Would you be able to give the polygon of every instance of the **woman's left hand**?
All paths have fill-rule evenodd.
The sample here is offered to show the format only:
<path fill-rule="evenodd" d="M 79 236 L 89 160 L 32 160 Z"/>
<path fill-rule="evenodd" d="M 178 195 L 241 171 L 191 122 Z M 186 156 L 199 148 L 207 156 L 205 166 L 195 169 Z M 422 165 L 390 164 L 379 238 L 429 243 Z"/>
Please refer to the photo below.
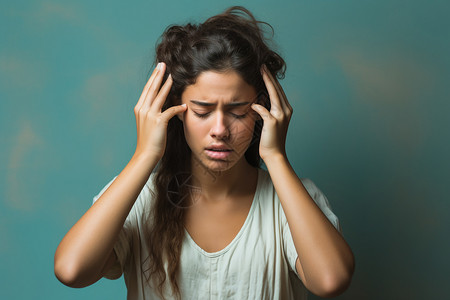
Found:
<path fill-rule="evenodd" d="M 281 86 L 277 80 L 270 72 L 264 64 L 261 70 L 264 82 L 268 91 L 271 105 L 270 113 L 264 106 L 254 103 L 251 107 L 262 117 L 264 124 L 262 130 L 259 150 L 261 158 L 266 162 L 268 158 L 276 157 L 280 155 L 286 157 L 285 146 L 286 137 L 290 119 L 293 111 Z"/>

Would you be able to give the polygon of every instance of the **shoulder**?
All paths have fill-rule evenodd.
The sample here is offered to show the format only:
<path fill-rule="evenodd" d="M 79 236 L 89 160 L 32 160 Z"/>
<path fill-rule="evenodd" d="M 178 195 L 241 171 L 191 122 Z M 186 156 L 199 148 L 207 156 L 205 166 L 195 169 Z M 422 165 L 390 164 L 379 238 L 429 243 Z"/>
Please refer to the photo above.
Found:
<path fill-rule="evenodd" d="M 330 203 L 325 195 L 310 178 L 300 178 L 303 185 L 312 199 L 334 226 L 340 230 L 340 226 L 339 221 L 337 217 L 333 212 Z M 272 194 L 274 199 L 278 204 L 279 202 L 278 197 L 273 185 L 269 172 L 260 168 L 259 175 L 260 177 L 259 192 L 266 197 L 270 197 Z"/>
<path fill-rule="evenodd" d="M 136 216 L 146 216 L 150 212 L 153 201 L 155 198 L 156 193 L 155 192 L 155 183 L 154 185 L 155 174 L 153 173 L 152 172 L 147 181 L 143 187 L 136 200 L 131 210 L 130 214 L 136 214 Z"/>
<path fill-rule="evenodd" d="M 155 188 L 154 184 L 155 174 L 153 173 L 152 172 L 139 194 L 134 205 L 133 204 L 132 212 L 133 210 L 137 210 L 141 211 L 145 209 L 143 208 L 148 208 L 152 200 L 155 196 Z M 107 183 L 97 195 L 93 197 L 93 202 L 97 201 L 100 197 L 112 184 L 117 178 L 119 176 L 115 176 L 114 178 Z"/>
<path fill-rule="evenodd" d="M 313 181 L 307 178 L 301 179 L 302 183 L 309 194 L 316 204 L 322 211 L 324 214 L 334 226 L 337 230 L 341 231 L 340 223 L 338 218 L 332 210 L 332 208 L 326 196 L 316 185 Z"/>
<path fill-rule="evenodd" d="M 301 181 L 303 185 L 308 192 L 308 193 L 318 206 L 323 210 L 323 208 L 329 208 L 330 206 L 328 200 L 325 195 L 310 178 L 301 178 Z"/>
<path fill-rule="evenodd" d="M 312 180 L 308 178 L 302 178 L 300 179 L 303 185 L 313 199 L 320 194 L 322 194 L 321 190 L 320 190 Z"/>
<path fill-rule="evenodd" d="M 267 170 L 262 169 L 258 169 L 258 192 L 265 196 L 273 195 L 274 197 L 278 199 L 277 194 L 274 188 L 272 180 L 270 174 Z M 316 203 L 320 207 L 328 207 L 329 205 L 328 201 L 325 196 L 322 192 L 315 184 L 311 179 L 307 178 L 300 178 L 303 185 L 311 197 Z"/>
<path fill-rule="evenodd" d="M 273 190 L 273 185 L 272 180 L 270 174 L 267 170 L 262 169 L 258 169 L 258 187 L 264 189 L 272 188 Z M 322 193 L 312 180 L 308 178 L 300 178 L 301 181 L 303 185 L 306 189 L 310 195 L 311 197 L 316 196 Z"/>

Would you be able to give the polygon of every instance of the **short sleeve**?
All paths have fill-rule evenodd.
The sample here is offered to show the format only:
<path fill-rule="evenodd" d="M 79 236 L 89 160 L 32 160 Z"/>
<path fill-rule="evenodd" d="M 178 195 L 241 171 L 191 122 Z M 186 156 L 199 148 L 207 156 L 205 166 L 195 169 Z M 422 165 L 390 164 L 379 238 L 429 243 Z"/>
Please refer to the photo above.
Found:
<path fill-rule="evenodd" d="M 114 247 L 114 250 L 118 259 L 118 263 L 114 265 L 105 273 L 104 277 L 110 279 L 116 279 L 120 277 L 123 272 L 123 268 L 128 258 L 130 253 L 131 237 L 131 219 L 131 211 L 126 220 L 122 229 L 119 234 L 118 238 Z M 100 192 L 100 193 L 93 198 L 93 203 L 95 203 L 100 197 L 109 187 L 114 181 L 117 177 L 116 175 Z"/>
<path fill-rule="evenodd" d="M 301 179 L 302 183 L 308 192 L 311 197 L 331 223 L 333 224 L 335 228 L 341 232 L 341 229 L 339 221 L 336 215 L 332 212 L 331 207 L 326 197 L 314 183 L 309 179 Z M 283 213 L 283 221 L 283 230 L 284 250 L 289 264 L 291 268 L 300 279 L 296 269 L 296 261 L 298 256 L 289 227 L 284 212 Z"/>

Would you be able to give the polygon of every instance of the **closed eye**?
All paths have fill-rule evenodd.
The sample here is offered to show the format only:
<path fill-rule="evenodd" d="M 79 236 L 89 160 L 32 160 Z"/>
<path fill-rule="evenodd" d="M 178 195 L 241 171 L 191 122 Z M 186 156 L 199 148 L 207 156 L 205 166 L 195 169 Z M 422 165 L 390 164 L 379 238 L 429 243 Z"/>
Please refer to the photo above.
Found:
<path fill-rule="evenodd" d="M 245 118 L 248 114 L 247 112 L 242 114 L 238 114 L 230 112 L 229 111 L 229 115 L 236 119 L 241 119 Z M 201 118 L 205 118 L 209 116 L 211 112 L 201 113 L 197 112 L 193 110 L 192 110 L 195 116 Z"/>
<path fill-rule="evenodd" d="M 247 113 L 242 114 L 238 114 L 232 113 L 230 111 L 230 115 L 237 119 L 241 119 L 246 117 L 247 115 Z"/>
<path fill-rule="evenodd" d="M 211 112 L 204 113 L 200 113 L 193 111 L 195 115 L 196 116 L 200 118 L 206 118 L 210 113 Z"/>

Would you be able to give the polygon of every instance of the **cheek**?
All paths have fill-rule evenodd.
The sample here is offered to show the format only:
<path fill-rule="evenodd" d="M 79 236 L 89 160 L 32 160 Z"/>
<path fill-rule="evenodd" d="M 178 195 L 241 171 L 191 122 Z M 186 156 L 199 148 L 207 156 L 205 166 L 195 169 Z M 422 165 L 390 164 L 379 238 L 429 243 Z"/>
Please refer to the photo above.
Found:
<path fill-rule="evenodd" d="M 193 116 L 188 113 L 184 114 L 184 119 L 183 124 L 185 136 L 188 143 L 189 144 L 195 140 L 197 142 L 204 137 L 205 133 L 205 130 L 207 130 L 206 126 L 199 120 L 194 116 Z M 192 146 L 194 145 L 189 145 Z"/>
<path fill-rule="evenodd" d="M 201 124 L 198 119 L 193 116 L 191 115 L 193 114 L 186 113 L 184 117 L 184 126 L 185 130 L 187 130 L 191 132 L 195 132 L 200 126 L 201 128 Z"/>
<path fill-rule="evenodd" d="M 250 143 L 253 137 L 253 135 L 255 123 L 253 120 L 249 120 L 241 123 L 234 129 L 234 137 L 236 141 L 239 145 L 240 144 L 244 146 Z"/>
<path fill-rule="evenodd" d="M 241 130 L 247 135 L 252 135 L 254 130 L 256 120 L 252 117 L 250 116 L 243 120 L 242 121 L 240 125 L 242 129 Z"/>

